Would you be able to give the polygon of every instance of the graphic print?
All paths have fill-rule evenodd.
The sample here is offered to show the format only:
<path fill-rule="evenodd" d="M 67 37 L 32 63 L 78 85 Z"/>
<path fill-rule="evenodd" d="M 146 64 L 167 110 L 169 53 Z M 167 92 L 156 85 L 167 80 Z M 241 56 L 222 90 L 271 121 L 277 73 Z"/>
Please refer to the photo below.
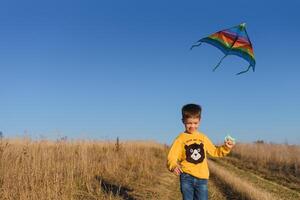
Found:
<path fill-rule="evenodd" d="M 194 164 L 198 164 L 202 162 L 203 161 L 205 157 L 204 148 L 202 143 L 198 144 L 196 143 L 194 143 L 190 145 L 185 145 L 186 159 L 189 162 Z"/>

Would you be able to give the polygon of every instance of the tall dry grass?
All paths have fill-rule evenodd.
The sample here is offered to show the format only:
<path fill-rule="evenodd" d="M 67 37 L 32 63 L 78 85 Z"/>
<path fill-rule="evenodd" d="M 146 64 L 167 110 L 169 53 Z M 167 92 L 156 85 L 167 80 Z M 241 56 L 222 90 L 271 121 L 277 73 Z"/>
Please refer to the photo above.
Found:
<path fill-rule="evenodd" d="M 165 170 L 165 159 L 168 148 L 154 142 L 121 142 L 117 148 L 115 142 L 105 141 L 106 142 L 92 141 L 33 141 L 29 139 L 2 139 L 0 142 L 0 199 L 13 200 L 17 199 L 28 200 L 58 199 L 62 200 L 79 199 L 120 199 L 138 197 L 139 195 L 151 197 L 157 195 L 148 188 L 156 184 L 157 179 L 156 177 L 160 170 Z"/>
<path fill-rule="evenodd" d="M 244 144 L 237 144 L 232 151 L 231 156 L 239 159 L 246 163 L 251 164 L 257 167 L 268 169 L 272 171 L 285 173 L 294 175 L 296 177 L 300 177 L 300 146 L 296 145 L 277 144 L 257 143 L 248 143 Z"/>

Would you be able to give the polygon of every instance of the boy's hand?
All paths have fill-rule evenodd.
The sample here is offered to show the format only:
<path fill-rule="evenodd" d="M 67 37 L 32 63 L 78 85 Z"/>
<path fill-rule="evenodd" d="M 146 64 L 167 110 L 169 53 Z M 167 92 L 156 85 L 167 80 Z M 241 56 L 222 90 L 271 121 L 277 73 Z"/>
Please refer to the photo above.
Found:
<path fill-rule="evenodd" d="M 236 139 L 232 137 L 229 135 L 228 135 L 225 137 L 224 144 L 227 148 L 232 149 L 235 145 Z"/>
<path fill-rule="evenodd" d="M 179 175 L 182 173 L 183 173 L 183 172 L 180 166 L 178 166 L 174 168 L 173 173 L 178 176 Z"/>
<path fill-rule="evenodd" d="M 230 149 L 232 149 L 235 145 L 234 141 L 233 141 L 229 139 L 227 139 L 224 143 L 226 146 L 227 147 Z"/>

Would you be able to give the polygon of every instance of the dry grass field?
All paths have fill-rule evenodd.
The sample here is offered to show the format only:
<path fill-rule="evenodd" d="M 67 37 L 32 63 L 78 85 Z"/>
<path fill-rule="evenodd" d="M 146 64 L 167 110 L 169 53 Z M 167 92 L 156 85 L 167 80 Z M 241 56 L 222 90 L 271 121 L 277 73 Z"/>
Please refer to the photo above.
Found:
<path fill-rule="evenodd" d="M 166 170 L 166 157 L 169 150 L 167 146 L 152 141 L 122 141 L 118 144 L 114 141 L 70 141 L 66 140 L 56 141 L 41 140 L 35 141 L 26 139 L 0 139 L 0 199 L 11 200 L 57 200 L 75 200 L 79 199 L 96 200 L 170 200 L 181 199 L 178 178 Z M 211 178 L 209 182 L 209 197 L 214 200 L 233 199 L 300 199 L 299 191 L 296 186 L 299 179 L 299 159 L 295 154 L 299 154 L 299 147 L 282 145 L 274 146 L 267 144 L 238 144 L 230 156 L 225 159 L 211 159 L 209 163 Z M 290 174 L 284 177 L 289 184 L 280 181 L 285 174 Z"/>
<path fill-rule="evenodd" d="M 236 194 L 241 199 L 288 199 L 292 200 L 296 199 L 300 199 L 300 175 L 299 171 L 300 163 L 299 156 L 300 150 L 300 146 L 295 145 L 256 143 L 249 143 L 245 144 L 237 144 L 228 157 L 220 159 L 212 159 L 209 164 L 212 176 L 212 178 L 216 177 L 226 190 Z"/>
<path fill-rule="evenodd" d="M 59 141 L 55 142 L 47 141 L 33 141 L 26 139 L 16 140 L 2 140 L 0 144 L 0 198 L 13 200 L 18 199 L 27 200 L 58 199 L 62 200 L 79 199 L 131 199 L 135 198 L 144 199 L 156 199 L 160 198 L 155 186 L 160 184 L 157 178 L 165 169 L 165 159 L 167 150 L 165 146 L 152 142 L 124 142 L 117 146 L 114 142 L 84 141 Z"/>
<path fill-rule="evenodd" d="M 246 169 L 263 177 L 270 180 L 278 183 L 294 190 L 300 191 L 300 146 L 294 145 L 275 144 L 253 143 L 252 144 L 248 143 L 249 144 L 239 144 L 235 147 L 230 156 L 225 159 L 228 162 L 240 168 Z"/>

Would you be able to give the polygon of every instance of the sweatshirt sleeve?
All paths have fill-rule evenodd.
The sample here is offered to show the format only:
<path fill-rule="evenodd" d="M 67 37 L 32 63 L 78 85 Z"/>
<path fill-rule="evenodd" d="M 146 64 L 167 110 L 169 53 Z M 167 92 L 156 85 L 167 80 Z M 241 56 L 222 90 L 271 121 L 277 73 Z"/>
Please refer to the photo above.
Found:
<path fill-rule="evenodd" d="M 230 151 L 230 150 L 225 144 L 221 146 L 218 146 L 218 147 L 214 145 L 208 137 L 204 138 L 206 139 L 206 149 L 209 154 L 214 157 L 223 157 L 227 155 Z"/>
<path fill-rule="evenodd" d="M 181 141 L 178 136 L 173 143 L 168 154 L 167 166 L 170 171 L 174 171 L 172 170 L 178 165 L 178 161 L 182 160 L 181 159 L 182 147 L 182 141 Z"/>

